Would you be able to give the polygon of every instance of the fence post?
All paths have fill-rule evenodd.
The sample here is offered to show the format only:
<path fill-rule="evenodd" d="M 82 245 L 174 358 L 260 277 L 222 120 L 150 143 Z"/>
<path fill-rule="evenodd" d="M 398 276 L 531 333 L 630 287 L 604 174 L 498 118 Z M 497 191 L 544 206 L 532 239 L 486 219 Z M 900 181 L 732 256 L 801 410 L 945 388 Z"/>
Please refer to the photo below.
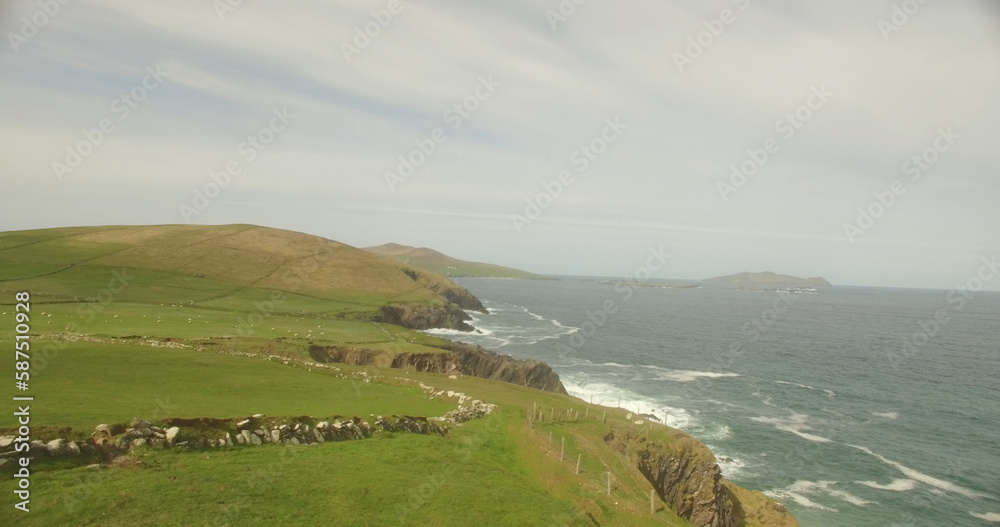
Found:
<path fill-rule="evenodd" d="M 579 475 L 580 473 L 581 462 L 582 458 L 582 454 L 578 454 L 578 459 L 576 465 L 576 475 Z"/>

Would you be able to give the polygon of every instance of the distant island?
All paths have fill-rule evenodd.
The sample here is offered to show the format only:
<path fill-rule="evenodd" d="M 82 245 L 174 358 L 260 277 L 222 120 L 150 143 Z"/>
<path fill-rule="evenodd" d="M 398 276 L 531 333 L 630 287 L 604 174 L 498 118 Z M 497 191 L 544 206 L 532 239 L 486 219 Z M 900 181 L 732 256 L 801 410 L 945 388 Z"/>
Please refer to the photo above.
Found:
<path fill-rule="evenodd" d="M 832 287 L 832 283 L 821 277 L 815 277 L 803 278 L 769 272 L 744 272 L 737 274 L 706 279 L 703 281 L 713 283 L 758 286 L 783 286 L 805 288 Z"/>
<path fill-rule="evenodd" d="M 603 284 L 621 286 L 655 288 L 668 289 L 697 289 L 701 287 L 699 284 L 672 282 L 673 283 L 648 282 L 642 282 L 634 280 L 614 280 L 612 281 L 604 281 Z"/>
<path fill-rule="evenodd" d="M 415 266 L 444 276 L 453 277 L 511 278 L 539 280 L 546 277 L 529 272 L 487 263 L 473 262 L 458 259 L 429 248 L 422 247 L 418 248 L 394 243 L 389 243 L 384 245 L 363 248 L 364 251 L 388 258 L 409 265 Z"/>

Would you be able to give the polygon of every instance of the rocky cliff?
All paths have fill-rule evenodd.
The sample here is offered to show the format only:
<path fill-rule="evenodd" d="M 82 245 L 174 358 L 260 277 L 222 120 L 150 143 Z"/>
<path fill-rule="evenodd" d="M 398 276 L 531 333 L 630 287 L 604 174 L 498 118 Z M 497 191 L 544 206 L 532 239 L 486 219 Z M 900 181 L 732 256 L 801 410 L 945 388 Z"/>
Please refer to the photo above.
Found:
<path fill-rule="evenodd" d="M 381 307 L 373 320 L 402 326 L 410 329 L 421 330 L 435 328 L 444 328 L 470 332 L 475 329 L 467 322 L 472 319 L 464 311 L 488 312 L 479 299 L 466 289 L 451 282 L 445 278 L 409 268 L 401 268 L 402 272 L 415 282 L 437 294 L 443 301 L 442 305 L 419 304 L 390 304 Z"/>
<path fill-rule="evenodd" d="M 460 306 L 453 303 L 448 303 L 444 305 L 432 305 L 398 304 L 382 306 L 374 321 L 392 324 L 416 330 L 421 330 L 435 328 L 446 328 L 470 332 L 475 329 L 466 322 L 471 319 Z"/>
<path fill-rule="evenodd" d="M 481 301 L 465 288 L 456 284 L 446 278 L 411 268 L 402 268 L 404 273 L 420 285 L 436 293 L 449 302 L 454 304 L 463 309 L 484 313 L 488 312 L 481 302 Z"/>
<path fill-rule="evenodd" d="M 763 496 L 753 496 L 747 491 L 748 500 L 743 504 L 732 490 L 732 486 L 724 479 L 711 451 L 691 436 L 679 431 L 672 431 L 673 440 L 653 443 L 633 430 L 613 429 L 604 438 L 607 443 L 626 456 L 653 487 L 658 496 L 682 517 L 701 527 L 753 527 L 758 525 L 796 527 L 797 523 L 782 505 Z"/>
<path fill-rule="evenodd" d="M 565 394 L 566 391 L 557 374 L 544 362 L 532 360 L 518 360 L 506 355 L 501 355 L 478 346 L 459 343 L 448 343 L 442 347 L 449 352 L 420 354 L 402 353 L 395 354 L 376 350 L 352 348 L 311 346 L 308 352 L 316 362 L 336 362 L 355 365 L 372 365 L 377 367 L 414 369 L 421 372 L 444 373 L 454 373 L 501 381 L 530 387 L 542 390 Z"/>
<path fill-rule="evenodd" d="M 437 292 L 450 302 L 466 310 L 474 311 L 482 313 L 487 313 L 486 309 L 478 298 L 473 295 L 473 294 L 463 287 L 455 286 L 456 287 L 444 288 Z"/>

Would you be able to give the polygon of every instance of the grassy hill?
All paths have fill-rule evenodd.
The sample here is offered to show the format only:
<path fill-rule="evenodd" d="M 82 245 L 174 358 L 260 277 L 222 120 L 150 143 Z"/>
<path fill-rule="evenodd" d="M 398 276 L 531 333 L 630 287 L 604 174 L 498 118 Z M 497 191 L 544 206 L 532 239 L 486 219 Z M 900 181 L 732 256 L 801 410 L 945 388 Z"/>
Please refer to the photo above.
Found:
<path fill-rule="evenodd" d="M 542 276 L 524 271 L 491 264 L 466 261 L 454 258 L 429 248 L 418 248 L 392 243 L 363 249 L 367 251 L 409 265 L 425 269 L 441 275 L 455 277 L 479 277 L 502 278 L 535 279 L 545 279 Z"/>
<path fill-rule="evenodd" d="M 86 282 L 104 269 L 125 267 L 142 270 L 139 280 L 146 281 L 152 286 L 133 289 L 135 295 L 142 293 L 162 301 L 204 302 L 238 293 L 241 288 L 298 293 L 310 299 L 337 302 L 335 309 L 348 310 L 381 305 L 391 302 L 440 303 L 441 299 L 427 287 L 402 272 L 403 266 L 389 264 L 353 247 L 305 234 L 248 225 L 206 226 L 173 225 L 142 227 L 89 227 L 0 233 L 0 280 L 25 280 L 38 277 L 27 285 L 49 284 L 53 275 L 63 287 L 56 290 L 55 295 L 66 297 L 79 293 L 72 285 Z M 429 280 L 443 285 L 449 283 L 443 277 L 430 275 Z M 305 298 L 297 298 L 297 302 L 310 302 Z"/>
<path fill-rule="evenodd" d="M 232 336 L 286 339 L 338 345 L 392 343 L 407 351 L 433 351 L 421 342 L 441 343 L 422 334 L 370 323 L 382 319 L 387 305 L 441 310 L 450 302 L 443 293 L 468 293 L 443 277 L 429 272 L 415 273 L 404 266 L 343 244 L 310 235 L 248 225 L 208 226 L 177 226 L 68 228 L 0 233 L 0 289 L 33 291 L 35 301 L 49 304 L 45 330 L 59 332 L 85 323 L 86 332 L 110 336 L 207 337 Z"/>
<path fill-rule="evenodd" d="M 454 399 L 429 396 L 428 390 L 453 390 L 498 406 L 493 413 L 455 427 L 444 436 L 381 431 L 364 440 L 291 445 L 159 449 L 139 446 L 122 452 L 61 457 L 32 453 L 31 513 L 18 512 L 8 500 L 0 510 L 0 525 L 38 526 L 85 525 L 271 525 L 278 523 L 353 525 L 693 525 L 661 492 L 650 512 L 650 482 L 641 459 L 681 459 L 684 466 L 716 467 L 709 451 L 685 434 L 662 426 L 639 425 L 628 411 L 592 406 L 567 395 L 458 374 L 424 373 L 372 364 L 318 364 L 309 349 L 385 350 L 394 354 L 441 354 L 448 342 L 372 317 L 387 304 L 438 306 L 448 301 L 438 292 L 452 286 L 444 278 L 428 273 L 411 276 L 412 269 L 337 243 L 297 233 L 244 225 L 76 228 L 0 233 L 0 346 L 15 347 L 15 292 L 30 291 L 31 361 L 29 392 L 13 392 L 14 360 L 0 361 L 0 376 L 9 380 L 2 396 L 31 395 L 31 439 L 85 441 L 99 423 L 123 430 L 134 417 L 165 427 L 179 419 L 202 423 L 192 432 L 212 437 L 233 430 L 229 421 L 261 414 L 269 418 L 301 421 L 354 416 L 369 422 L 379 415 L 440 416 L 456 408 Z M 687 478 L 700 488 L 682 494 L 693 496 L 714 484 L 737 500 L 747 527 L 797 525 L 768 498 L 710 478 Z M 0 493 L 11 500 L 17 486 L 10 457 L 0 453 Z M 0 437 L 17 435 L 17 420 L 11 411 L 0 413 Z"/>

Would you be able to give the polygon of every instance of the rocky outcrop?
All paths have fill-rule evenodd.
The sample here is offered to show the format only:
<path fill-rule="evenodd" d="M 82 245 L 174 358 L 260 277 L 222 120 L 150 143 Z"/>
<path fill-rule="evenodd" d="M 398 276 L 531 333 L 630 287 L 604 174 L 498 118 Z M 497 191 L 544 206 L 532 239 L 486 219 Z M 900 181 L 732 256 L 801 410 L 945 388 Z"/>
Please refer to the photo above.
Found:
<path fill-rule="evenodd" d="M 430 275 L 425 272 L 410 268 L 403 268 L 402 271 L 417 283 L 436 293 L 449 302 L 452 303 L 465 310 L 475 311 L 483 313 L 488 313 L 481 301 L 465 288 L 455 284 L 446 278 L 436 275 Z"/>
<path fill-rule="evenodd" d="M 472 319 L 462 308 L 455 304 L 450 302 L 444 305 L 404 304 L 397 304 L 382 306 L 375 318 L 376 322 L 388 323 L 416 330 L 422 330 L 436 328 L 444 328 L 470 332 L 475 329 L 466 322 Z"/>
<path fill-rule="evenodd" d="M 381 307 L 374 321 L 389 323 L 416 330 L 444 328 L 470 332 L 475 329 L 467 322 L 472 319 L 464 310 L 486 313 L 487 311 L 479 299 L 466 289 L 451 282 L 445 278 L 409 268 L 401 268 L 402 272 L 415 282 L 435 293 L 442 299 L 443 303 L 439 305 L 421 304 L 390 304 Z"/>
<path fill-rule="evenodd" d="M 679 516 L 690 521 L 700 527 L 743 527 L 744 523 L 739 514 L 738 504 L 733 501 L 713 455 L 706 447 L 680 431 L 672 441 L 665 444 L 650 442 L 629 430 L 612 429 L 605 437 L 605 441 L 627 456 L 650 483 L 662 500 L 673 508 Z"/>
<path fill-rule="evenodd" d="M 447 300 L 452 303 L 457 305 L 463 309 L 483 313 L 487 313 L 488 311 L 478 298 L 473 295 L 473 294 L 463 287 L 457 286 L 449 288 L 445 288 L 438 292 Z"/>
<path fill-rule="evenodd" d="M 451 374 L 456 373 L 521 385 L 547 391 L 566 394 L 565 389 L 556 373 L 544 362 L 532 360 L 519 360 L 507 355 L 501 355 L 481 347 L 462 343 L 449 343 L 442 347 L 451 353 L 432 353 L 418 354 L 404 353 L 392 354 L 388 352 L 366 349 L 335 347 L 310 346 L 309 351 L 312 358 L 319 363 L 334 362 L 356 365 L 410 369 L 422 372 L 443 373 Z"/>

